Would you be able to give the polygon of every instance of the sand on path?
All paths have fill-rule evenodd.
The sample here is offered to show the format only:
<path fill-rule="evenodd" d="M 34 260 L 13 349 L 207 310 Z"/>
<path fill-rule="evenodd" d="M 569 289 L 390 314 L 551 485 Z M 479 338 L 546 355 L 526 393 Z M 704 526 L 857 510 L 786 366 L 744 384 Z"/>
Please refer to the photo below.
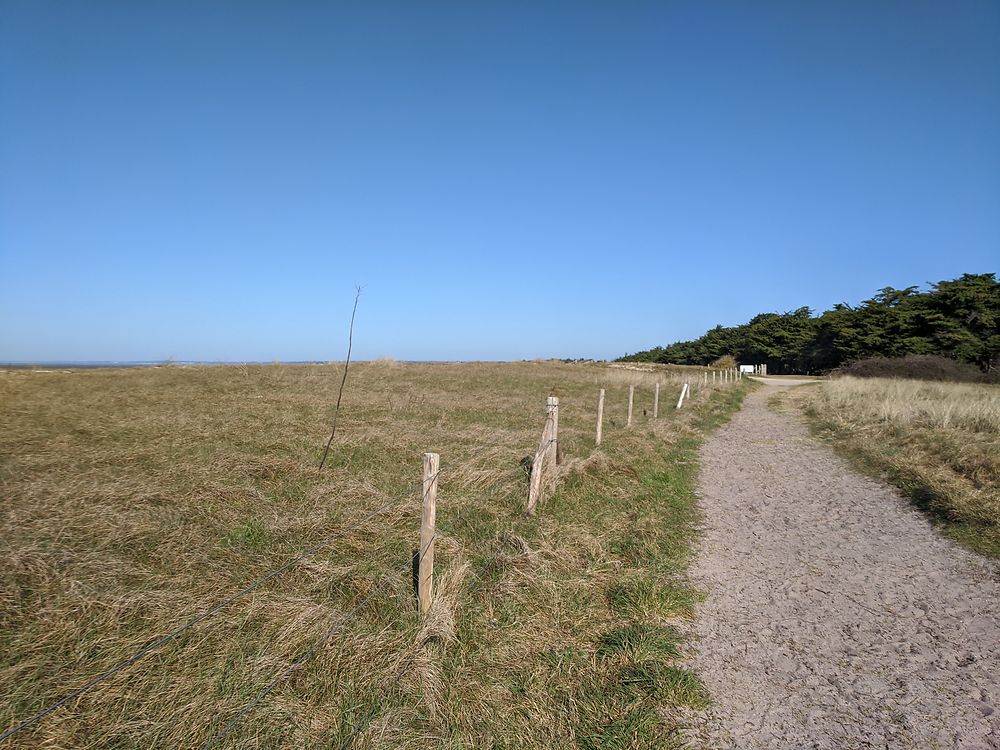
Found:
<path fill-rule="evenodd" d="M 686 737 L 692 746 L 715 748 L 1000 748 L 1000 581 L 996 564 L 968 553 L 939 535 L 926 519 L 886 484 L 858 475 L 826 445 L 813 440 L 799 420 L 766 407 L 779 382 L 751 394 L 739 414 L 703 446 L 699 501 L 704 515 L 700 552 L 691 571 L 695 584 L 708 594 L 696 612 L 697 652 L 690 662 L 712 692 L 713 707 L 691 718 Z"/>

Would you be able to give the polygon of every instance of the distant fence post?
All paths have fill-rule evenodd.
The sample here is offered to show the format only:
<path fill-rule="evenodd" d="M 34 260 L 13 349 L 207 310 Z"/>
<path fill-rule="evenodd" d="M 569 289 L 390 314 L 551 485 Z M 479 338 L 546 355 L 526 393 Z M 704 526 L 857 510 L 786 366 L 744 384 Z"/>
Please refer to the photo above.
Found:
<path fill-rule="evenodd" d="M 438 453 L 423 453 L 423 492 L 418 569 L 418 593 L 420 614 L 425 615 L 430 610 L 433 599 L 433 581 L 434 547 L 436 516 L 436 502 L 440 461 Z"/>
<path fill-rule="evenodd" d="M 658 408 L 660 385 L 658 381 L 654 388 L 653 416 L 655 420 L 658 416 Z"/>
<path fill-rule="evenodd" d="M 631 426 L 632 422 L 633 409 L 634 389 L 634 385 L 629 384 L 628 399 L 627 419 L 626 426 Z"/>
<path fill-rule="evenodd" d="M 548 447 L 548 456 L 554 466 L 561 463 L 561 452 L 559 448 L 558 428 L 559 426 L 559 397 L 551 396 L 547 398 L 547 412 L 551 425 L 551 430 L 550 441 Z"/>
<path fill-rule="evenodd" d="M 605 396 L 605 389 L 600 389 L 599 393 L 597 409 L 597 415 L 596 438 L 595 445 L 600 445 L 602 438 L 603 416 Z"/>
<path fill-rule="evenodd" d="M 716 383 L 716 372 L 714 369 L 712 372 L 712 384 L 715 385 Z"/>

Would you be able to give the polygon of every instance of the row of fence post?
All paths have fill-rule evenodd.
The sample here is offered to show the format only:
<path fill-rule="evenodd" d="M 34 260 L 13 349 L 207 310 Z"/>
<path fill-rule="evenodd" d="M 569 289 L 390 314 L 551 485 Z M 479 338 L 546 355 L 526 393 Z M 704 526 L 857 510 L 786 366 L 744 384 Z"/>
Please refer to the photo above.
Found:
<path fill-rule="evenodd" d="M 416 584 L 420 613 L 425 614 L 430 610 L 433 600 L 434 545 L 436 530 L 436 505 L 440 467 L 440 458 L 438 453 L 424 453 L 423 458 L 423 496 L 419 546 L 415 560 Z M 532 459 L 526 512 L 529 516 L 535 512 L 543 490 L 543 482 L 546 469 L 558 465 L 561 461 L 558 432 L 559 428 L 559 398 L 550 395 L 546 402 L 546 416 L 541 438 Z M 606 390 L 601 388 L 598 395 L 595 445 L 600 445 L 602 440 L 605 399 Z M 741 378 L 743 374 L 734 367 L 718 371 L 712 370 L 712 383 L 729 383 Z M 632 426 L 635 388 L 634 384 L 630 384 L 628 390 L 628 404 L 626 426 Z M 682 386 L 676 408 L 681 409 L 685 400 L 690 398 L 691 382 L 685 381 Z M 653 394 L 653 419 L 658 418 L 660 389 L 660 383 L 655 383 Z M 708 371 L 703 374 L 703 385 L 708 386 Z"/>

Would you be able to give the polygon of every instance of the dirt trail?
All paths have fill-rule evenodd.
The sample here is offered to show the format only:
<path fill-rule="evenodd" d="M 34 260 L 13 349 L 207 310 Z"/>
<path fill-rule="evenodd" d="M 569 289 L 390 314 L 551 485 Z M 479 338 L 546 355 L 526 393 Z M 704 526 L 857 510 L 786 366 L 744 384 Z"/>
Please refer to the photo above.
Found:
<path fill-rule="evenodd" d="M 697 610 L 698 655 L 690 661 L 713 693 L 714 707 L 692 719 L 687 739 L 697 748 L 1000 748 L 1000 578 L 995 565 L 960 549 L 937 534 L 926 520 L 887 486 L 856 474 L 825 445 L 815 442 L 796 418 L 769 410 L 766 404 L 776 385 L 752 393 L 741 412 L 703 448 L 700 501 L 704 514 L 704 534 L 692 577 L 709 596 Z"/>

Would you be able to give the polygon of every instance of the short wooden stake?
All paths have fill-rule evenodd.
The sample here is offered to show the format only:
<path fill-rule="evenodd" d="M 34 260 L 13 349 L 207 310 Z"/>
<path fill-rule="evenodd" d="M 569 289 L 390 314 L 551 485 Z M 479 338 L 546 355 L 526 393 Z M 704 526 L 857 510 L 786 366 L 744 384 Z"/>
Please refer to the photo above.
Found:
<path fill-rule="evenodd" d="M 712 382 L 714 386 L 716 383 L 716 371 L 713 370 L 712 373 Z"/>
<path fill-rule="evenodd" d="M 685 382 L 682 387 L 678 401 L 675 409 L 681 409 L 685 395 L 688 387 Z"/>
<path fill-rule="evenodd" d="M 603 418 L 605 395 L 605 389 L 600 389 L 599 394 L 597 408 L 597 415 L 596 438 L 595 445 L 600 445 L 602 440 Z"/>
<path fill-rule="evenodd" d="M 627 419 L 626 426 L 631 426 L 632 422 L 633 409 L 634 391 L 634 385 L 629 385 L 628 396 L 628 402 Z"/>
<path fill-rule="evenodd" d="M 551 457 L 550 448 L 552 444 L 553 426 L 553 416 L 551 399 L 555 397 L 548 397 L 546 417 L 540 442 L 533 457 L 529 485 L 529 492 L 526 511 L 529 516 L 535 512 L 542 490 L 542 482 L 546 459 Z"/>
<path fill-rule="evenodd" d="M 559 448 L 558 430 L 559 426 L 559 397 L 551 396 L 547 398 L 547 414 L 550 420 L 551 428 L 550 441 L 548 447 L 548 457 L 553 465 L 557 465 L 561 463 L 561 452 Z"/>
<path fill-rule="evenodd" d="M 654 388 L 653 418 L 656 419 L 658 416 L 658 407 L 659 397 L 660 385 L 657 381 Z"/>
<path fill-rule="evenodd" d="M 423 492 L 418 569 L 418 588 L 419 610 L 422 615 L 428 614 L 433 600 L 433 582 L 434 548 L 436 517 L 436 502 L 440 461 L 438 453 L 424 453 L 423 458 Z"/>

